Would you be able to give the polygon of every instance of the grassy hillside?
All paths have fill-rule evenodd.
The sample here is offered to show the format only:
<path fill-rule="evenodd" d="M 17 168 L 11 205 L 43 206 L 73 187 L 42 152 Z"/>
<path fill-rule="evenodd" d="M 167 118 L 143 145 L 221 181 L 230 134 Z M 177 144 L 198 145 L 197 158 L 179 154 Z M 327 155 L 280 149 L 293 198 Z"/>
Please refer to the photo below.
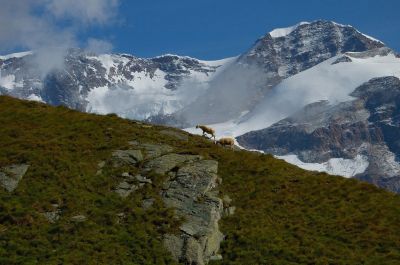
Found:
<path fill-rule="evenodd" d="M 106 167 L 102 174 L 96 174 L 99 161 L 106 161 L 114 150 L 128 147 L 128 141 L 134 140 L 149 143 L 165 143 L 186 154 L 199 154 L 219 161 L 219 174 L 223 179 L 220 192 L 231 197 L 236 210 L 234 215 L 223 218 L 220 223 L 222 232 L 226 235 L 221 251 L 223 260 L 212 264 L 400 264 L 400 197 L 365 183 L 319 173 L 308 172 L 267 155 L 221 148 L 198 136 L 189 136 L 188 143 L 159 133 L 165 127 L 151 126 L 122 119 L 112 115 L 104 116 L 84 114 L 61 107 L 56 108 L 33 102 L 23 101 L 0 96 L 0 167 L 23 163 L 29 164 L 30 168 L 14 192 L 10 193 L 0 187 L 0 264 L 174 264 L 169 254 L 162 246 L 161 237 L 164 233 L 176 231 L 180 221 L 174 218 L 172 209 L 165 208 L 158 196 L 163 180 L 162 176 L 153 177 L 153 185 L 137 192 L 125 199 L 119 197 L 111 189 L 117 184 L 117 172 L 111 167 Z M 54 204 L 58 204 L 63 213 L 57 222 L 49 223 L 42 213 L 52 209 Z M 141 206 L 142 199 L 150 196 L 156 199 L 155 206 L 145 212 Z M 71 216 L 84 215 L 89 218 L 84 222 L 71 222 Z M 122 212 L 126 217 L 122 224 L 117 217 Z"/>

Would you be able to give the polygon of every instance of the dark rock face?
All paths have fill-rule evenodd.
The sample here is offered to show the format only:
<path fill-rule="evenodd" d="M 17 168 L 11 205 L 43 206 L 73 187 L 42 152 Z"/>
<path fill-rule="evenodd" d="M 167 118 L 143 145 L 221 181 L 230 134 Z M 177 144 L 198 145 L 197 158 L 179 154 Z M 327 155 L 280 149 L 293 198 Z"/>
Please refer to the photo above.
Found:
<path fill-rule="evenodd" d="M 284 155 L 295 151 L 304 162 L 315 162 L 319 163 L 333 157 L 352 157 L 355 148 L 365 141 L 372 142 L 380 142 L 382 138 L 380 131 L 374 128 L 369 126 L 367 120 L 370 113 L 363 108 L 362 101 L 342 103 L 336 106 L 332 106 L 326 101 L 321 101 L 307 106 L 300 112 L 293 116 L 283 120 L 263 130 L 250 132 L 242 136 L 238 137 L 238 141 L 245 146 L 258 146 L 254 148 L 278 155 Z M 314 150 L 316 155 L 311 155 L 309 150 Z"/>
<path fill-rule="evenodd" d="M 321 163 L 333 158 L 342 158 L 351 159 L 360 154 L 368 158 L 369 165 L 365 172 L 354 177 L 365 180 L 395 192 L 399 192 L 400 164 L 398 160 L 400 153 L 400 142 L 398 138 L 400 131 L 400 80 L 395 77 L 384 77 L 373 79 L 357 88 L 351 95 L 358 99 L 342 103 L 333 106 L 324 101 L 308 105 L 300 112 L 265 129 L 248 133 L 236 138 L 243 147 L 257 149 L 277 155 L 296 154 L 302 161 L 312 163 Z"/>
<path fill-rule="evenodd" d="M 333 62 L 332 61 L 332 65 L 340 63 L 348 62 L 352 62 L 351 58 L 350 58 L 347 56 L 343 56 L 339 58 Z"/>
<path fill-rule="evenodd" d="M 250 64 L 256 64 L 266 71 L 285 78 L 307 69 L 317 64 L 338 54 L 349 52 L 360 52 L 382 47 L 385 45 L 380 42 L 375 41 L 362 34 L 352 27 L 338 24 L 327 21 L 317 21 L 312 23 L 300 25 L 292 32 L 289 35 L 275 38 L 268 34 L 257 41 L 253 48 L 240 57 L 240 61 Z"/>

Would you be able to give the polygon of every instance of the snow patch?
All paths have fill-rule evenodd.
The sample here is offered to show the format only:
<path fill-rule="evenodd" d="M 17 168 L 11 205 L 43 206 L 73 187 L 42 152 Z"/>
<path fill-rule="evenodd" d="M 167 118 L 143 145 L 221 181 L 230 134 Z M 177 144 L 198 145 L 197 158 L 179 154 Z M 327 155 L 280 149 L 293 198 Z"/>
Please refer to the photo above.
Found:
<path fill-rule="evenodd" d="M 40 102 L 45 103 L 41 97 L 37 95 L 33 94 L 30 95 L 26 98 L 27 100 L 36 101 Z"/>
<path fill-rule="evenodd" d="M 292 32 L 298 28 L 296 27 L 302 26 L 300 25 L 311 24 L 308 22 L 301 22 L 293 26 L 285 28 L 278 28 L 271 31 L 269 33 L 271 37 L 276 38 L 283 37 L 288 35 Z"/>
<path fill-rule="evenodd" d="M 25 51 L 27 52 L 23 52 L 8 54 L 9 55 L 0 56 L 0 59 L 3 60 L 7 60 L 13 58 L 20 58 L 28 55 L 32 55 L 34 53 L 31 51 Z"/>
<path fill-rule="evenodd" d="M 152 78 L 147 72 L 137 72 L 133 73 L 133 80 L 122 80 L 119 84 L 112 87 L 103 86 L 92 89 L 88 94 L 87 99 L 88 103 L 87 107 L 87 111 L 101 114 L 116 113 L 122 117 L 127 117 L 142 120 L 158 114 L 171 114 L 184 106 L 188 101 L 196 92 L 191 90 L 194 86 L 186 86 L 175 90 L 171 90 L 164 87 L 168 81 L 165 78 L 165 73 L 157 68 Z"/>
<path fill-rule="evenodd" d="M 106 70 L 106 77 L 108 77 L 110 70 L 112 67 L 116 67 L 113 56 L 108 54 L 101 54 L 103 55 L 99 55 L 96 59 L 101 62 L 103 66 Z"/>
<path fill-rule="evenodd" d="M 228 65 L 236 60 L 240 56 L 233 56 L 235 57 L 230 57 L 222 59 L 216 60 L 206 61 L 208 60 L 198 60 L 199 62 L 204 64 L 208 66 L 214 66 L 218 67 L 221 66 L 225 65 L 224 66 Z"/>
<path fill-rule="evenodd" d="M 6 88 L 7 90 L 11 90 L 14 89 L 15 85 L 16 85 L 15 80 L 15 75 L 10 75 L 2 76 L 0 71 L 0 86 Z"/>
<path fill-rule="evenodd" d="M 300 160 L 297 155 L 293 155 L 277 156 L 277 158 L 282 159 L 289 163 L 296 165 L 301 168 L 308 170 L 321 172 L 325 172 L 332 175 L 337 175 L 349 178 L 364 172 L 368 168 L 369 164 L 367 157 L 359 154 L 353 159 L 332 158 L 327 161 L 323 163 L 306 163 Z"/>

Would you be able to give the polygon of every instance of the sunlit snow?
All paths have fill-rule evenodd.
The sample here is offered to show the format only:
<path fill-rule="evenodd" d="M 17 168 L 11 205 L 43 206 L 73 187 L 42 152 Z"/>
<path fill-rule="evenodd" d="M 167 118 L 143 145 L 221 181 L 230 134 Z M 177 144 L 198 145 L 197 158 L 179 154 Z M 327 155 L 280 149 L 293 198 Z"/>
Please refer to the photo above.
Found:
<path fill-rule="evenodd" d="M 7 60 L 13 58 L 19 58 L 29 55 L 34 54 L 30 51 L 28 51 L 24 52 L 14 53 L 2 56 L 0 54 L 0 59 L 3 60 Z"/>
<path fill-rule="evenodd" d="M 311 24 L 308 22 L 301 22 L 293 26 L 284 28 L 278 28 L 271 31 L 268 33 L 272 36 L 270 37 L 276 38 L 283 37 L 288 35 L 295 30 L 298 26 L 307 24 Z"/>
<path fill-rule="evenodd" d="M 329 174 L 342 176 L 345 177 L 352 177 L 358 174 L 362 173 L 367 169 L 369 165 L 368 158 L 361 155 L 357 155 L 354 159 L 332 158 L 327 161 L 323 163 L 307 163 L 303 162 L 295 155 L 287 155 L 283 156 L 276 156 L 276 157 L 284 160 L 289 163 L 296 165 L 301 168 L 308 170 L 314 171 L 325 172 Z"/>

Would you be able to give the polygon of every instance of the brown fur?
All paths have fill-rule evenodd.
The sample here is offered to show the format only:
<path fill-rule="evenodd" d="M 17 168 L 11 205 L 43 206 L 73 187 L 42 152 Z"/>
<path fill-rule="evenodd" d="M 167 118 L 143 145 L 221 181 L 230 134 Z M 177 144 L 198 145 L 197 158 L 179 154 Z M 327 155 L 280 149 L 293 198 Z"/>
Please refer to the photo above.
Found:
<path fill-rule="evenodd" d="M 227 138 L 222 138 L 217 141 L 216 140 L 216 144 L 220 144 L 222 146 L 228 146 L 233 147 L 234 145 L 234 140 L 233 138 L 225 137 Z"/>
<path fill-rule="evenodd" d="M 196 128 L 200 128 L 203 132 L 203 136 L 206 136 L 206 133 L 210 135 L 215 139 L 215 130 L 211 128 L 204 125 L 197 125 Z"/>

